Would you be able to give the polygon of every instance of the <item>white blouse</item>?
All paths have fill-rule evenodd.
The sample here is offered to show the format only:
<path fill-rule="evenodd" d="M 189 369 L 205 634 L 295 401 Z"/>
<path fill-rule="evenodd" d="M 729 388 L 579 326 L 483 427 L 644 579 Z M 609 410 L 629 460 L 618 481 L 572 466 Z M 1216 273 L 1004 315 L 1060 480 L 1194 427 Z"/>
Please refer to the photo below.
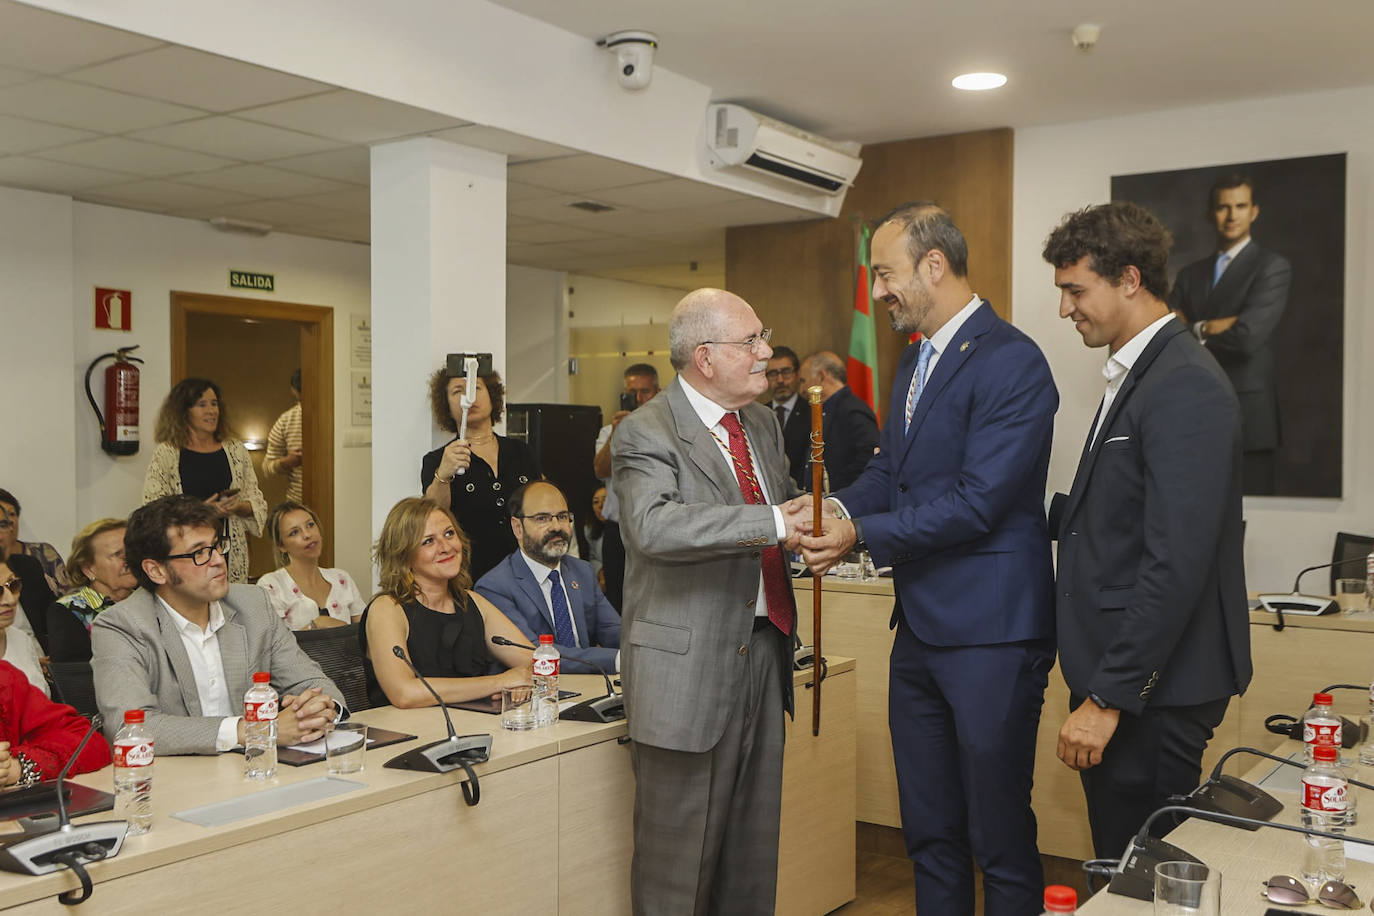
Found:
<path fill-rule="evenodd" d="M 6 631 L 6 646 L 3 659 L 23 673 L 30 683 L 51 698 L 50 689 L 39 660 L 43 653 L 39 644 L 32 635 L 11 625 Z"/>
<path fill-rule="evenodd" d="M 330 585 L 330 591 L 324 608 L 318 607 L 312 599 L 305 595 L 285 568 L 280 568 L 260 577 L 258 584 L 266 593 L 272 609 L 285 620 L 290 630 L 306 629 L 323 611 L 346 624 L 364 612 L 365 604 L 351 577 L 344 570 L 321 567 L 319 571 Z"/>

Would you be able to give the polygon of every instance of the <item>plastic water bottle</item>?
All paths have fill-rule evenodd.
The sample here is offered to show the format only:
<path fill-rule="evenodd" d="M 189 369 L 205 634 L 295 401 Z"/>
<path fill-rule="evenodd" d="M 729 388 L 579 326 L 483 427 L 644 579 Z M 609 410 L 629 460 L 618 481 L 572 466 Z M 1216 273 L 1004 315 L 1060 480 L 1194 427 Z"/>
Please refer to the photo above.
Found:
<path fill-rule="evenodd" d="M 245 777 L 251 779 L 269 779 L 275 776 L 277 760 L 277 718 L 279 710 L 278 694 L 271 686 L 269 672 L 256 672 L 253 676 L 253 684 L 244 697 Z"/>
<path fill-rule="evenodd" d="M 1302 778 L 1302 820 L 1304 826 L 1335 833 L 1344 833 L 1347 802 L 1347 783 L 1339 768 L 1337 751 L 1334 747 L 1319 746 L 1314 749 L 1315 760 L 1305 771 Z M 1300 875 L 1302 880 L 1315 887 L 1329 880 L 1344 881 L 1346 864 L 1343 841 L 1309 835 Z"/>
<path fill-rule="evenodd" d="M 128 835 L 140 835 L 149 832 L 152 823 L 151 794 L 154 764 L 154 738 L 145 724 L 145 710 L 127 710 L 124 715 L 124 724 L 115 737 L 113 752 L 114 785 L 118 815 L 128 822 Z"/>
<path fill-rule="evenodd" d="M 1070 887 L 1061 885 L 1052 885 L 1045 888 L 1043 901 L 1044 905 L 1043 916 L 1062 916 L 1062 914 L 1074 914 L 1077 910 L 1077 895 L 1076 890 Z"/>
<path fill-rule="evenodd" d="M 553 634 L 542 634 L 533 656 L 534 701 L 536 705 L 538 725 L 550 725 L 557 721 L 558 713 L 558 683 L 561 664 L 561 655 L 553 643 Z"/>
<path fill-rule="evenodd" d="M 1342 745 L 1342 725 L 1340 717 L 1333 712 L 1333 695 L 1326 693 L 1315 693 L 1313 699 L 1313 706 L 1303 715 L 1303 735 L 1306 763 L 1313 763 L 1313 748 L 1325 746 L 1339 749 Z"/>
<path fill-rule="evenodd" d="M 1374 610 L 1374 551 L 1368 555 L 1366 562 L 1365 601 L 1366 609 Z"/>
<path fill-rule="evenodd" d="M 1366 737 L 1366 741 L 1359 748 L 1359 763 L 1366 766 L 1374 766 L 1374 683 L 1371 683 L 1369 699 L 1369 717 L 1367 721 L 1369 727 Z"/>

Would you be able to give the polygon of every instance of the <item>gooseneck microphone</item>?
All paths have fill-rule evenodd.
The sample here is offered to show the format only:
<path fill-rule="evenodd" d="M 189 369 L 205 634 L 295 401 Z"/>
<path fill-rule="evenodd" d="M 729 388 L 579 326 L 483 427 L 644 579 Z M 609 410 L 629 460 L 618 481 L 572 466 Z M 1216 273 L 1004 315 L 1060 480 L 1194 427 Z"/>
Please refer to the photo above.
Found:
<path fill-rule="evenodd" d="M 625 716 L 623 697 L 614 693 L 612 682 L 607 672 L 600 665 L 588 658 L 577 658 L 576 661 L 594 668 L 602 675 L 605 683 L 606 693 L 603 697 L 586 700 L 562 711 L 559 716 L 560 720 L 605 723 L 623 720 Z M 503 636 L 493 635 L 491 639 L 492 644 L 530 650 L 535 647 L 513 641 Z"/>
<path fill-rule="evenodd" d="M 460 784 L 466 804 L 473 807 L 480 802 L 480 784 L 471 764 L 487 762 L 493 737 L 489 734 L 457 736 L 446 705 L 434 689 L 408 658 L 401 646 L 397 645 L 392 648 L 393 654 L 405 663 L 435 699 L 445 719 L 448 734 L 447 738 L 403 752 L 385 763 L 385 767 L 425 772 L 442 773 L 462 768 L 467 776 L 467 782 Z"/>
<path fill-rule="evenodd" d="M 37 826 L 34 820 L 20 820 L 25 832 L 6 839 L 0 847 L 0 868 L 21 874 L 40 875 L 52 872 L 63 866 L 72 871 L 81 883 L 81 891 L 65 891 L 57 896 L 63 905 L 76 905 L 90 898 L 93 890 L 93 883 L 83 864 L 110 858 L 118 854 L 125 839 L 128 825 L 126 820 L 103 821 L 72 826 L 65 804 L 65 781 L 72 767 L 99 726 L 93 722 L 53 783 L 57 797 L 57 824 L 49 829 L 32 829 Z"/>
<path fill-rule="evenodd" d="M 1287 613 L 1305 616 L 1320 616 L 1336 612 L 1338 608 L 1337 602 L 1330 598 L 1301 594 L 1299 590 L 1301 578 L 1310 571 L 1339 567 L 1358 562 L 1365 563 L 1368 557 L 1359 556 L 1311 566 L 1301 570 L 1295 578 L 1291 594 L 1260 594 L 1258 599 L 1263 608 L 1277 615 L 1277 622 L 1273 628 L 1280 631 L 1285 626 L 1283 614 Z"/>
<path fill-rule="evenodd" d="M 1257 786 L 1239 778 L 1222 773 L 1225 762 L 1237 753 L 1245 753 L 1268 759 L 1298 769 L 1305 769 L 1305 764 L 1253 748 L 1241 746 L 1230 749 L 1221 756 L 1207 780 L 1187 795 L 1171 797 L 1170 801 L 1214 812 L 1264 821 L 1269 821 L 1282 810 L 1284 804 Z M 1350 778 L 1349 784 L 1373 791 L 1374 787 Z"/>

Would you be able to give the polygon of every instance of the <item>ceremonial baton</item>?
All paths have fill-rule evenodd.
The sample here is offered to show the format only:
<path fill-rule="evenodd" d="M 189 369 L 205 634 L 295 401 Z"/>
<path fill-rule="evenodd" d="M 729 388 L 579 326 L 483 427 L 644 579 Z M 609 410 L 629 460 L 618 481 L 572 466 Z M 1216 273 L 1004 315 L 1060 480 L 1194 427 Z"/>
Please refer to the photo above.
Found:
<path fill-rule="evenodd" d="M 811 409 L 810 457 L 812 476 L 813 508 L 813 536 L 820 536 L 822 527 L 824 452 L 822 413 L 823 394 L 820 385 L 807 388 L 807 394 Z M 813 722 L 812 726 L 813 736 L 818 736 L 820 724 L 822 664 L 822 586 L 823 574 L 813 574 Z"/>

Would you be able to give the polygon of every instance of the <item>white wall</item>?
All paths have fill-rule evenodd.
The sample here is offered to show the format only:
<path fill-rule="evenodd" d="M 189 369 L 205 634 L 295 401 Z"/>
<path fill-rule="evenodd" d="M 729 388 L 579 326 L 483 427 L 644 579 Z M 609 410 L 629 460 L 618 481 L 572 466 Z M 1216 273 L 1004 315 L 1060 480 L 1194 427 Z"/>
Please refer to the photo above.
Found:
<path fill-rule="evenodd" d="M 507 403 L 568 403 L 569 383 L 567 364 L 569 347 L 565 273 L 515 265 L 508 265 L 506 276 L 506 351 L 505 382 Z"/>
<path fill-rule="evenodd" d="M 1329 560 L 1336 530 L 1374 533 L 1374 427 L 1368 390 L 1374 383 L 1374 366 L 1366 355 L 1374 351 L 1374 321 L 1370 321 L 1369 226 L 1374 204 L 1370 180 L 1374 151 L 1374 87 L 1191 108 L 1120 118 L 1018 130 L 1015 139 L 1013 290 L 1015 323 L 1040 343 L 1050 361 L 1061 396 L 1049 482 L 1051 489 L 1067 490 L 1104 385 L 1100 370 L 1106 351 L 1086 349 L 1071 326 L 1057 317 L 1058 291 L 1052 286 L 1052 270 L 1040 257 L 1044 238 L 1068 210 L 1108 200 L 1112 175 L 1342 152 L 1348 152 L 1344 353 L 1344 470 L 1342 499 L 1246 498 L 1246 574 L 1250 589 L 1287 591 L 1298 568 Z M 1324 592 L 1325 571 L 1303 580 L 1308 591 Z"/>
<path fill-rule="evenodd" d="M 53 542 L 65 555 L 76 527 L 96 517 L 125 515 L 139 504 L 157 409 L 170 386 L 170 292 L 174 290 L 226 295 L 246 295 L 228 288 L 229 267 L 276 274 L 277 292 L 252 296 L 335 308 L 335 561 L 364 580 L 369 566 L 369 506 L 355 495 L 370 488 L 370 449 L 339 447 L 349 426 L 348 316 L 370 313 L 368 247 L 280 234 L 260 238 L 220 233 L 202 222 L 74 202 L 65 197 L 0 188 L 0 275 L 7 280 L 3 314 L 7 397 L 0 400 L 0 425 L 21 433 L 9 435 L 0 486 L 11 488 L 24 504 L 24 535 Z M 115 458 L 100 451 L 96 421 L 85 399 L 82 377 L 89 362 L 99 354 L 133 343 L 141 345 L 141 448 L 138 456 Z M 132 333 L 93 329 L 93 287 L 129 288 L 133 295 Z M 99 372 L 93 382 L 100 400 Z"/>
<path fill-rule="evenodd" d="M 666 328 L 676 303 L 686 294 L 681 290 L 579 274 L 568 274 L 566 285 L 574 291 L 568 296 L 569 324 L 571 328 L 605 327 L 619 325 L 663 324 Z"/>

